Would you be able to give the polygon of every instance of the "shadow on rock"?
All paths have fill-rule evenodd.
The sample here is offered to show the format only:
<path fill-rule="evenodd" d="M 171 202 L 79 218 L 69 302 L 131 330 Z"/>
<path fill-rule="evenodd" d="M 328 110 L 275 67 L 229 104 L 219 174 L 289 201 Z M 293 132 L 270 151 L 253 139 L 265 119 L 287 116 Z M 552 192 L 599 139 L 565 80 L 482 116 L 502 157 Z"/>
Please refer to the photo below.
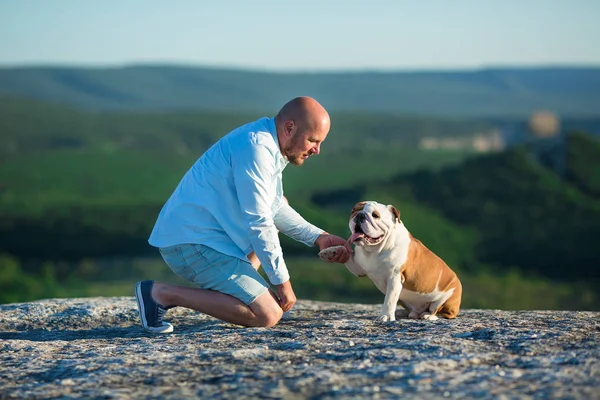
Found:
<path fill-rule="evenodd" d="M 177 335 L 186 335 L 201 332 L 227 329 L 232 327 L 226 324 L 209 321 L 198 324 L 189 324 L 177 325 L 174 332 L 167 334 L 155 334 L 147 332 L 141 326 L 121 327 L 115 327 L 73 330 L 57 330 L 35 329 L 18 332 L 0 332 L 0 340 L 24 340 L 40 342 L 59 341 L 67 341 L 91 339 L 108 340 L 118 338 L 142 338 L 163 337 Z"/>

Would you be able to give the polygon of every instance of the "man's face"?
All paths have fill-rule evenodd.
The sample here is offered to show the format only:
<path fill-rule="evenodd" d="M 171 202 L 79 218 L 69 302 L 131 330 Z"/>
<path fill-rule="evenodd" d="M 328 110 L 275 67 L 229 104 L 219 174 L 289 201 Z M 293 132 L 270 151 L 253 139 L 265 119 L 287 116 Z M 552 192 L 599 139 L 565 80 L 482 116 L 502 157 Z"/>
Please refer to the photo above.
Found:
<path fill-rule="evenodd" d="M 313 155 L 320 153 L 320 146 L 328 134 L 325 132 L 313 132 L 306 130 L 304 131 L 296 130 L 292 135 L 288 144 L 284 149 L 284 154 L 290 163 L 297 165 L 302 165 L 307 158 Z"/>

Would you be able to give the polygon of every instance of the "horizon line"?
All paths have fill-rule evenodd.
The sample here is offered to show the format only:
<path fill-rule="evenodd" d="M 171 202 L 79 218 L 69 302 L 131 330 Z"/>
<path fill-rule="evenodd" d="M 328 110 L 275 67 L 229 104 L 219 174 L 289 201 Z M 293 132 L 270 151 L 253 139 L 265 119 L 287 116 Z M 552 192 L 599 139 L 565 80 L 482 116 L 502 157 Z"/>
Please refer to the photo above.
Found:
<path fill-rule="evenodd" d="M 106 70 L 112 69 L 147 68 L 174 68 L 218 70 L 259 73 L 292 74 L 369 73 L 416 73 L 439 72 L 473 72 L 480 71 L 521 69 L 525 70 L 546 69 L 600 69 L 600 63 L 563 62 L 559 63 L 534 63 L 528 64 L 506 63 L 486 64 L 478 66 L 451 66 L 429 67 L 345 67 L 297 68 L 296 69 L 218 64 L 185 62 L 177 61 L 142 61 L 140 62 L 101 63 L 47 62 L 29 62 L 0 64 L 0 70 L 15 69 L 25 69 L 48 68 Z"/>

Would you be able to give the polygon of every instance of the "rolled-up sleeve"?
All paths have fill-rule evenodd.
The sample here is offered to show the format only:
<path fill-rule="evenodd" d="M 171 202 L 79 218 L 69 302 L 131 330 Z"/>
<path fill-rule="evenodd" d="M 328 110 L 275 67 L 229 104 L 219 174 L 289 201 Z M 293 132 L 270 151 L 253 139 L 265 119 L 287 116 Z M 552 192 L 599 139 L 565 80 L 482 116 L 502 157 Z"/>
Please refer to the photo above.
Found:
<path fill-rule="evenodd" d="M 299 242 L 303 243 L 308 246 L 313 246 L 315 241 L 324 231 L 306 221 L 300 214 L 287 204 L 283 204 L 275 215 L 274 220 L 276 227 L 284 234 Z"/>
<path fill-rule="evenodd" d="M 276 286 L 289 280 L 289 273 L 285 263 L 271 206 L 276 196 L 275 188 L 273 183 L 277 173 L 273 155 L 269 149 L 261 145 L 254 145 L 238 153 L 232 161 L 233 175 L 244 222 L 249 228 L 249 238 L 253 249 L 271 283 Z"/>

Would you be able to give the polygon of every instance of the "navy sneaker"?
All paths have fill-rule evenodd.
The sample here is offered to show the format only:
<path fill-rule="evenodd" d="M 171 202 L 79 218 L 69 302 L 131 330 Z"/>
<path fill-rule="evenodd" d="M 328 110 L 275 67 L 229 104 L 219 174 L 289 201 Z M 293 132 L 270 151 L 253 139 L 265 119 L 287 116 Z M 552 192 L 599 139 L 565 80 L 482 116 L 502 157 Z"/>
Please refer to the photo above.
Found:
<path fill-rule="evenodd" d="M 173 331 L 173 325 L 167 322 L 163 321 L 163 317 L 167 310 L 166 308 L 160 305 L 153 300 L 151 293 L 154 282 L 155 281 L 148 280 L 137 282 L 135 290 L 135 296 L 137 300 L 138 309 L 143 328 L 152 333 L 168 333 Z"/>

